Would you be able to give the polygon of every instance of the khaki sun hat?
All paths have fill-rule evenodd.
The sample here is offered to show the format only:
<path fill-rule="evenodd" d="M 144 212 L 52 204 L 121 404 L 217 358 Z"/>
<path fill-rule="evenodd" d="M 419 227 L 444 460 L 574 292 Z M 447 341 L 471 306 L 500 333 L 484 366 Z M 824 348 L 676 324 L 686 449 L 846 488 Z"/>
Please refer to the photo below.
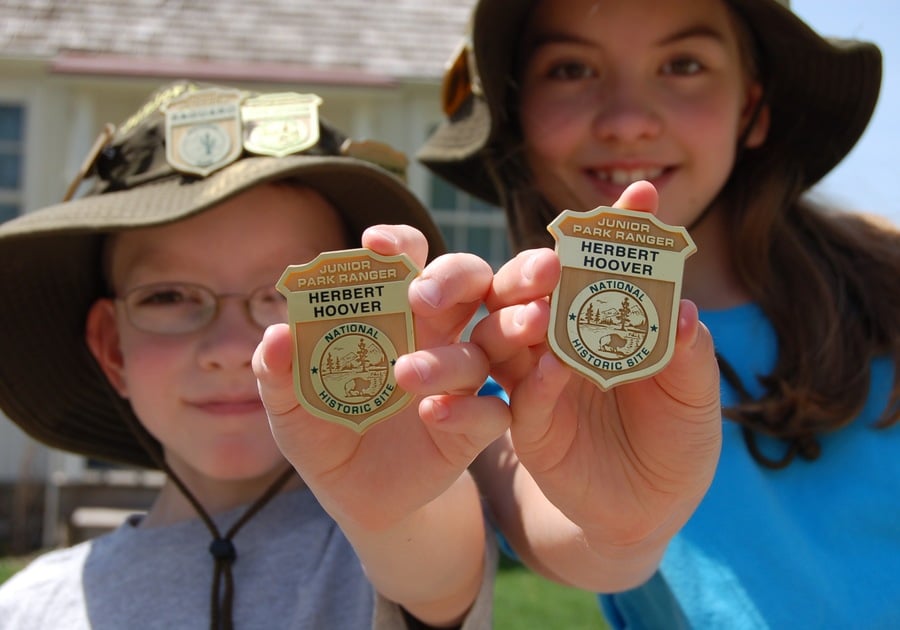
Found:
<path fill-rule="evenodd" d="M 412 225 L 425 234 L 432 258 L 446 251 L 442 236 L 429 213 L 398 176 L 405 172 L 406 156 L 375 141 L 353 142 L 317 116 L 318 96 L 289 93 L 261 94 L 179 81 L 156 92 L 137 113 L 116 131 L 109 126 L 86 161 L 81 174 L 96 181 L 86 196 L 35 211 L 0 225 L 0 286 L 6 297 L 0 315 L 0 408 L 28 434 L 50 446 L 106 460 L 150 467 L 157 466 L 121 415 L 121 407 L 85 344 L 85 319 L 92 302 L 108 293 L 101 270 L 101 250 L 105 236 L 116 231 L 168 223 L 199 213 L 261 183 L 287 179 L 315 189 L 338 209 L 356 243 L 366 227 L 379 223 Z"/>
<path fill-rule="evenodd" d="M 881 85 L 881 52 L 869 41 L 823 39 L 790 10 L 788 0 L 725 0 L 749 26 L 759 48 L 767 98 L 772 113 L 769 137 L 786 140 L 778 145 L 792 149 L 799 164 L 805 165 L 803 181 L 808 188 L 834 168 L 859 140 L 874 111 Z M 484 166 L 484 158 L 509 118 L 508 100 L 515 81 L 515 59 L 519 40 L 536 0 L 479 0 L 472 14 L 470 35 L 462 44 L 445 74 L 442 97 L 446 118 L 418 152 L 417 158 L 435 173 L 466 192 L 496 205 L 500 197 Z"/>

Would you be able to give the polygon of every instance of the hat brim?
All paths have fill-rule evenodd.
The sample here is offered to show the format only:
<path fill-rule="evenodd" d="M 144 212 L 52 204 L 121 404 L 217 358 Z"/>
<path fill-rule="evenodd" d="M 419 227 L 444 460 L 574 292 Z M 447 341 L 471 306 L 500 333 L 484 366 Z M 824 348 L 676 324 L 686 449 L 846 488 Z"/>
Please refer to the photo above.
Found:
<path fill-rule="evenodd" d="M 490 114 L 486 103 L 482 98 L 471 95 L 461 107 L 457 115 L 452 119 L 443 121 L 419 151 L 415 157 L 431 170 L 457 187 L 483 200 L 495 205 L 499 205 L 499 197 L 482 159 L 481 152 L 487 144 L 491 127 Z"/>
<path fill-rule="evenodd" d="M 243 159 L 205 179 L 187 180 L 177 175 L 128 190 L 87 197 L 37 211 L 0 225 L 0 282 L 8 296 L 0 315 L 0 408 L 28 434 L 49 446 L 97 458 L 146 467 L 157 467 L 109 398 L 114 394 L 85 344 L 85 319 L 90 306 L 106 292 L 100 266 L 104 235 L 121 230 L 164 224 L 202 212 L 258 184 L 286 179 L 312 187 L 329 200 L 343 216 L 353 239 L 358 240 L 364 228 L 377 223 L 408 224 L 421 230 L 428 240 L 431 258 L 445 252 L 444 240 L 426 209 L 401 181 L 367 162 L 344 157 L 294 156 L 282 158 L 253 157 Z"/>

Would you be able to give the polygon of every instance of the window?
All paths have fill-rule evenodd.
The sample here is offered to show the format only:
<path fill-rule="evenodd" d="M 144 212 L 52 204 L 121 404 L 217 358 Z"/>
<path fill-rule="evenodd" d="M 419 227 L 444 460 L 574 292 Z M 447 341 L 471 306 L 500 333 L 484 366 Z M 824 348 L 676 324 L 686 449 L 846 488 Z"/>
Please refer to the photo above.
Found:
<path fill-rule="evenodd" d="M 16 105 L 0 104 L 0 221 L 5 221 L 20 214 L 22 199 L 21 195 L 24 145 L 23 141 L 24 131 L 24 108 Z"/>
<path fill-rule="evenodd" d="M 441 229 L 450 251 L 472 252 L 484 259 L 496 270 L 510 259 L 510 247 L 507 232 L 505 216 L 501 209 L 480 200 L 459 190 L 433 174 L 430 179 L 429 205 L 436 222 Z"/>

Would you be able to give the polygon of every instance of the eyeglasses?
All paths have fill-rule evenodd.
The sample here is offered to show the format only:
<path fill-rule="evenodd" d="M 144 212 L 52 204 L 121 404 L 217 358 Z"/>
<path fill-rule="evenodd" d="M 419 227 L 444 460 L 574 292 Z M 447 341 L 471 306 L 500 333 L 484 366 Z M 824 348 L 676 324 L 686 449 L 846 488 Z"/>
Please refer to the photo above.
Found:
<path fill-rule="evenodd" d="M 117 299 L 124 305 L 126 315 L 131 324 L 142 331 L 165 335 L 177 335 L 199 331 L 213 321 L 218 314 L 221 301 L 226 298 L 236 298 L 243 301 L 250 319 L 263 329 L 272 324 L 286 322 L 288 318 L 287 300 L 272 286 L 261 286 L 248 295 L 231 293 L 217 294 L 205 286 L 187 283 L 173 282 L 146 285 L 133 288 Z"/>

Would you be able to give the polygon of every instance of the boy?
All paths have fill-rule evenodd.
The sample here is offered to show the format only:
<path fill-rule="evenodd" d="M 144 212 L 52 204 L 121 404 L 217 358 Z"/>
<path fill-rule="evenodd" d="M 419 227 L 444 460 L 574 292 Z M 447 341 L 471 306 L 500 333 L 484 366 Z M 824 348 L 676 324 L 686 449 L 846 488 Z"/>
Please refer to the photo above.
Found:
<path fill-rule="evenodd" d="M 7 582 L 0 593 L 0 618 L 16 627 L 195 627 L 210 617 L 210 627 L 402 627 L 407 624 L 489 626 L 492 550 L 487 546 L 477 492 L 465 469 L 477 452 L 506 429 L 509 413 L 495 401 L 471 402 L 463 415 L 446 395 L 422 399 L 423 420 L 414 404 L 362 436 L 309 415 L 288 430 L 275 431 L 296 471 L 275 446 L 250 361 L 266 327 L 287 321 L 286 304 L 274 287 L 285 266 L 313 259 L 320 251 L 365 246 L 388 256 L 408 245 L 418 266 L 444 250 L 439 232 L 415 197 L 381 166 L 353 157 L 355 145 L 317 117 L 318 97 L 292 94 L 256 95 L 225 88 L 179 83 L 163 88 L 92 155 L 83 171 L 98 178 L 88 195 L 21 217 L 0 227 L 1 283 L 16 299 L 3 311 L 0 406 L 22 429 L 51 446 L 132 465 L 158 467 L 167 473 L 166 483 L 146 516 L 134 517 L 110 535 L 46 555 Z M 450 352 L 453 375 L 435 372 L 428 395 L 475 387 L 486 377 L 486 360 L 453 350 L 457 335 L 491 282 L 491 271 L 464 254 L 434 261 L 433 275 L 450 265 L 472 265 L 471 282 L 446 298 L 441 308 L 427 307 L 417 340 L 424 353 Z M 267 391 L 267 363 L 290 358 L 261 352 L 256 360 L 262 391 Z M 398 166 L 397 153 L 370 143 L 382 165 Z M 382 474 L 342 475 L 342 468 L 367 467 Z M 416 467 L 414 476 L 395 463 L 403 457 Z M 413 226 L 381 226 L 362 234 L 375 222 Z"/>

